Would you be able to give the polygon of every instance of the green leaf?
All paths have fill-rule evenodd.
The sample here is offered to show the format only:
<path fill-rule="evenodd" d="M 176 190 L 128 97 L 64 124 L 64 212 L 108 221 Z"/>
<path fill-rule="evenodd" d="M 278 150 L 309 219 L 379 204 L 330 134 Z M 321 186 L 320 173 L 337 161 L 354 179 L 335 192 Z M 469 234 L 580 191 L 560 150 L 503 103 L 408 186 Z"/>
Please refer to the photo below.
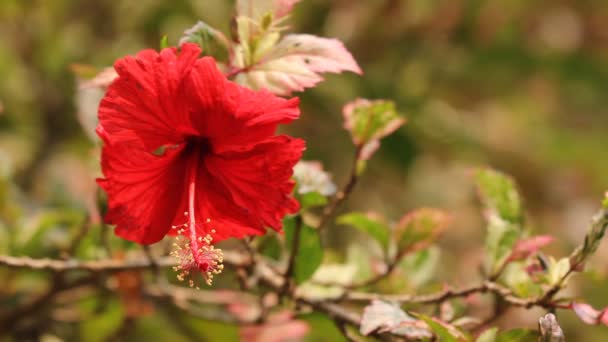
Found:
<path fill-rule="evenodd" d="M 511 177 L 492 169 L 480 169 L 476 175 L 476 181 L 481 200 L 486 208 L 495 212 L 502 219 L 514 223 L 521 224 L 523 220 L 522 202 L 514 182 Z"/>
<path fill-rule="evenodd" d="M 104 310 L 100 314 L 88 315 L 78 326 L 80 329 L 80 339 L 94 342 L 99 341 L 105 341 L 111 338 L 113 333 L 120 328 L 122 322 L 125 315 L 124 308 L 118 300 L 112 299 L 107 302 L 104 306 Z M 81 307 L 93 306 L 90 310 L 94 312 L 94 307 L 98 306 L 99 297 L 92 297 L 85 302 L 79 303 Z"/>
<path fill-rule="evenodd" d="M 402 125 L 405 121 L 396 110 L 394 102 L 386 100 L 376 100 L 372 101 L 364 99 L 358 99 L 344 106 L 344 111 L 345 125 L 350 132 L 354 142 L 358 145 L 363 144 L 375 139 L 379 139 L 389 134 Z"/>
<path fill-rule="evenodd" d="M 418 288 L 426 284 L 431 280 L 432 280 L 440 263 L 441 251 L 437 246 L 431 246 L 431 247 L 411 254 L 404 257 L 399 264 L 399 269 L 403 271 L 403 274 L 408 275 L 405 277 L 400 277 L 407 281 L 408 285 L 414 288 Z"/>
<path fill-rule="evenodd" d="M 387 250 L 389 245 L 389 236 L 390 228 L 385 224 L 381 218 L 376 216 L 376 215 L 357 212 L 352 212 L 338 217 L 337 222 L 338 224 L 349 225 L 359 230 L 368 234 L 376 240 L 384 250 Z"/>
<path fill-rule="evenodd" d="M 460 331 L 456 328 L 440 322 L 430 317 L 423 315 L 417 315 L 417 317 L 424 321 L 429 327 L 432 332 L 437 336 L 439 341 L 446 342 L 458 342 L 464 340 L 464 337 Z"/>
<path fill-rule="evenodd" d="M 450 216 L 441 210 L 428 208 L 421 208 L 409 213 L 403 217 L 393 231 L 393 237 L 397 244 L 397 256 L 401 257 L 407 254 L 427 248 L 431 244 L 438 238 L 442 231 L 446 228 L 450 221 Z"/>
<path fill-rule="evenodd" d="M 494 327 L 484 331 L 475 341 L 478 342 L 495 342 L 497 337 L 498 328 Z"/>
<path fill-rule="evenodd" d="M 497 272 L 507 260 L 517 242 L 523 235 L 523 215 L 522 202 L 513 180 L 507 175 L 491 169 L 481 169 L 475 174 L 475 179 L 480 199 L 485 207 L 488 233 L 486 240 L 486 249 L 488 253 L 488 263 L 492 273 Z"/>
<path fill-rule="evenodd" d="M 161 38 L 160 44 L 160 48 L 161 50 L 169 47 L 168 37 L 169 36 L 165 35 Z"/>
<path fill-rule="evenodd" d="M 78 211 L 62 210 L 54 210 L 52 211 L 43 211 L 31 218 L 31 222 L 27 224 L 16 234 L 14 247 L 17 254 L 27 255 L 33 257 L 52 257 L 56 255 L 60 249 L 66 248 L 69 244 L 71 239 L 70 231 L 74 229 L 78 229 L 84 219 L 84 214 Z"/>
<path fill-rule="evenodd" d="M 567 275 L 570 270 L 570 261 L 568 257 L 558 260 L 560 261 L 554 261 L 556 260 L 550 257 L 550 262 L 548 272 L 548 280 L 550 285 L 558 285 L 562 280 Z"/>
<path fill-rule="evenodd" d="M 275 234 L 267 234 L 257 239 L 259 242 L 258 249 L 260 250 L 261 254 L 275 260 L 279 260 L 281 256 L 281 246 Z"/>
<path fill-rule="evenodd" d="M 317 230 L 303 223 L 302 223 L 299 240 L 298 254 L 295 261 L 294 277 L 297 284 L 300 284 L 311 278 L 319 266 L 321 265 L 323 257 L 323 251 L 319 234 Z M 286 241 L 288 247 L 290 251 L 293 244 L 294 235 L 296 227 L 296 221 L 295 217 L 289 217 L 284 220 L 284 226 Z"/>
<path fill-rule="evenodd" d="M 510 330 L 499 334 L 494 342 L 536 342 L 538 335 L 535 331 L 524 329 L 513 329 L 515 330 Z"/>
<path fill-rule="evenodd" d="M 380 144 L 379 140 L 384 137 L 392 133 L 400 127 L 406 122 L 405 118 L 399 113 L 396 110 L 394 102 L 386 100 L 377 100 L 357 99 L 345 105 L 343 109 L 344 127 L 349 131 L 354 145 L 362 147 L 362 152 L 361 159 L 366 160 L 376 151 Z"/>
<path fill-rule="evenodd" d="M 316 192 L 310 192 L 300 195 L 300 204 L 303 209 L 321 206 L 324 206 L 328 202 L 327 198 L 318 192 L 314 191 Z"/>
<path fill-rule="evenodd" d="M 199 21 L 192 27 L 186 30 L 179 42 L 181 44 L 188 42 L 195 43 L 202 47 L 202 54 L 213 57 L 218 61 L 227 61 L 231 50 L 231 44 L 224 34 L 202 21 Z"/>
<path fill-rule="evenodd" d="M 526 269 L 527 265 L 523 262 L 513 262 L 506 266 L 502 275 L 502 279 L 507 286 L 517 295 L 521 297 L 531 297 L 540 295 L 542 293 L 542 289 L 539 284 L 535 283 Z"/>

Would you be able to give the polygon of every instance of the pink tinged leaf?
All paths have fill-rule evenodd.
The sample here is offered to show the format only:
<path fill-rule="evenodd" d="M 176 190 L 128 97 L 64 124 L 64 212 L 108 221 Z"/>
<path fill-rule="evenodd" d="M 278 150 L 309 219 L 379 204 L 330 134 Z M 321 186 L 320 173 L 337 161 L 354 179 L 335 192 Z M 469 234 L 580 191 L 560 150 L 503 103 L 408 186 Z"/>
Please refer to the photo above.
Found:
<path fill-rule="evenodd" d="M 552 243 L 556 239 L 552 236 L 548 235 L 540 235 L 542 236 L 537 236 L 526 239 L 519 240 L 515 245 L 509 258 L 509 261 L 521 260 L 526 259 L 535 254 L 542 248 Z"/>
<path fill-rule="evenodd" d="M 119 76 L 113 67 L 107 67 L 100 72 L 92 78 L 81 83 L 79 88 L 100 88 L 105 89 Z"/>
<path fill-rule="evenodd" d="M 596 325 L 601 324 L 608 325 L 608 308 L 601 311 L 594 309 L 591 305 L 584 303 L 580 303 L 572 302 L 571 307 L 577 316 L 585 323 L 591 325 Z"/>
<path fill-rule="evenodd" d="M 423 322 L 415 319 L 405 313 L 398 305 L 377 300 L 373 300 L 371 304 L 367 306 L 364 310 L 360 328 L 360 333 L 364 335 L 368 335 L 374 332 L 389 332 L 411 338 L 417 338 L 432 337 L 427 325 Z"/>
<path fill-rule="evenodd" d="M 393 236 L 395 241 L 397 241 L 398 255 L 400 257 L 413 252 L 426 248 L 434 242 L 447 227 L 452 220 L 449 214 L 441 210 L 430 208 L 420 208 L 409 213 L 404 216 L 393 230 Z"/>
<path fill-rule="evenodd" d="M 603 324 L 607 326 L 608 326 L 608 308 L 605 308 L 600 316 L 599 321 Z"/>
<path fill-rule="evenodd" d="M 285 16 L 289 14 L 293 9 L 293 7 L 301 0 L 275 0 L 275 8 L 274 6 L 275 12 L 275 18 L 280 18 Z"/>
<path fill-rule="evenodd" d="M 253 321 L 260 316 L 260 309 L 258 305 L 253 305 L 249 303 L 244 303 L 236 301 L 229 303 L 226 307 L 227 311 L 237 318 L 242 321 Z"/>
<path fill-rule="evenodd" d="M 98 141 L 98 137 L 95 132 L 98 122 L 98 112 L 99 104 L 105 93 L 107 88 L 118 76 L 118 75 L 113 67 L 108 67 L 99 72 L 95 68 L 82 65 L 74 65 L 72 68 L 77 77 L 78 86 L 76 91 L 75 98 L 77 110 L 77 118 L 85 132 L 92 141 Z"/>
<path fill-rule="evenodd" d="M 235 80 L 254 89 L 260 89 L 265 88 L 278 95 L 287 96 L 294 91 L 301 91 L 314 86 L 323 80 L 322 73 L 340 73 L 344 71 L 350 71 L 362 75 L 362 70 L 340 40 L 334 39 L 322 38 L 306 34 L 292 34 L 284 37 L 269 53 L 262 57 L 258 63 L 248 68 L 237 76 Z"/>
<path fill-rule="evenodd" d="M 361 148 L 360 160 L 368 160 L 380 146 L 380 139 L 392 133 L 402 126 L 406 121 L 396 110 L 393 102 L 384 100 L 369 100 L 360 98 L 346 104 L 343 109 L 344 128 L 350 132 L 353 143 Z"/>

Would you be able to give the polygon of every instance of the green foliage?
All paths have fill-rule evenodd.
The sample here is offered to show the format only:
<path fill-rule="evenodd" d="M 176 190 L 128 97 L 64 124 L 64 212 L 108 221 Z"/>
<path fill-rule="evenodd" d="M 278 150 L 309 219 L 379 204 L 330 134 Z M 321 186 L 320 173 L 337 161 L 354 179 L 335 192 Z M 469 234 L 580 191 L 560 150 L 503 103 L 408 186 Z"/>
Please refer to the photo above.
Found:
<path fill-rule="evenodd" d="M 501 278 L 505 285 L 507 285 L 515 294 L 524 298 L 534 297 L 541 294 L 541 286 L 534 281 L 526 269 L 527 264 L 523 262 L 512 262 L 507 265 L 504 270 Z"/>
<path fill-rule="evenodd" d="M 281 246 L 275 234 L 268 234 L 258 239 L 258 250 L 264 255 L 270 258 L 275 260 L 279 260 L 281 256 Z"/>
<path fill-rule="evenodd" d="M 345 113 L 346 121 L 355 144 L 364 144 L 376 139 L 378 139 L 390 133 L 405 121 L 396 110 L 394 102 L 383 100 L 370 101 L 364 100 L 359 100 L 351 103 L 351 107 L 345 107 Z"/>
<path fill-rule="evenodd" d="M 548 274 L 547 276 L 549 285 L 560 285 L 562 281 L 570 272 L 570 262 L 569 258 L 563 258 L 557 261 L 551 257 L 548 267 Z"/>
<path fill-rule="evenodd" d="M 410 254 L 403 257 L 399 263 L 399 269 L 402 270 L 404 276 L 400 277 L 410 286 L 414 288 L 419 288 L 425 285 L 434 278 L 441 262 L 441 249 L 436 246 L 433 246 Z"/>
<path fill-rule="evenodd" d="M 119 329 L 123 321 L 125 313 L 121 303 L 117 300 L 110 300 L 102 305 L 104 310 L 95 314 L 83 321 L 80 327 L 80 340 L 87 341 L 97 342 L 106 341 L 111 338 L 114 333 Z M 82 306 L 85 307 L 90 306 L 89 310 L 94 312 L 95 308 L 102 304 L 98 302 L 103 299 L 92 299 L 87 303 L 83 303 Z"/>
<path fill-rule="evenodd" d="M 488 265 L 492 274 L 500 270 L 512 252 L 513 248 L 519 239 L 522 238 L 524 232 L 523 227 L 524 216 L 521 199 L 514 182 L 511 178 L 504 174 L 494 170 L 488 169 L 481 169 L 476 174 L 475 178 L 480 198 L 486 211 L 487 229 L 486 247 L 488 255 Z"/>
<path fill-rule="evenodd" d="M 499 334 L 494 342 L 537 342 L 538 334 L 534 331 L 525 329 L 513 329 Z"/>
<path fill-rule="evenodd" d="M 493 327 L 495 328 L 491 328 L 487 329 L 481 334 L 479 336 L 475 341 L 476 342 L 495 342 L 497 337 L 498 329 L 499 328 Z"/>
<path fill-rule="evenodd" d="M 160 49 L 164 49 L 169 47 L 168 35 L 164 35 L 161 39 L 160 44 Z"/>
<path fill-rule="evenodd" d="M 328 203 L 327 197 L 324 196 L 318 192 L 314 191 L 313 192 L 309 192 L 301 195 L 299 197 L 299 201 L 302 209 L 306 209 L 316 207 L 322 206 Z"/>
<path fill-rule="evenodd" d="M 440 341 L 451 342 L 456 342 L 465 341 L 465 337 L 460 331 L 455 328 L 444 323 L 439 322 L 431 317 L 423 315 L 417 315 L 417 317 L 424 321 L 428 326 L 431 331 L 437 336 Z"/>
<path fill-rule="evenodd" d="M 311 331 L 304 339 L 305 342 L 328 341 L 347 341 L 340 331 L 331 318 L 321 314 L 316 313 L 307 314 L 301 315 L 298 318 L 303 320 L 309 323 L 311 327 Z"/>
<path fill-rule="evenodd" d="M 230 43 L 223 33 L 215 29 L 203 21 L 199 21 L 194 26 L 184 32 L 184 36 L 180 40 L 180 44 L 187 42 L 195 43 L 201 46 L 204 55 L 210 56 L 214 57 L 217 61 L 227 61 L 231 48 Z"/>
<path fill-rule="evenodd" d="M 297 284 L 300 284 L 311 278 L 323 260 L 323 251 L 319 234 L 317 230 L 303 223 L 301 223 L 297 257 L 295 263 L 294 277 Z M 296 229 L 297 219 L 294 217 L 287 217 L 284 221 L 284 227 L 287 247 L 291 250 Z"/>
<path fill-rule="evenodd" d="M 390 229 L 380 218 L 370 214 L 356 212 L 352 212 L 338 217 L 337 222 L 338 224 L 349 225 L 369 235 L 377 241 L 384 250 L 388 250 L 389 246 L 390 233 Z"/>

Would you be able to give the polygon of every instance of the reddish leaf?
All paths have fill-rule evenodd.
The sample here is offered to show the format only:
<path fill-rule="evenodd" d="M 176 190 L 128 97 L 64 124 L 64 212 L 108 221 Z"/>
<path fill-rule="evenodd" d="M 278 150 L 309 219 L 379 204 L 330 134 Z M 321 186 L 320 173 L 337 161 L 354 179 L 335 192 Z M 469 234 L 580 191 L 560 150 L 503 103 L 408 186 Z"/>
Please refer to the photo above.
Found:
<path fill-rule="evenodd" d="M 608 307 L 601 311 L 594 309 L 591 305 L 584 303 L 579 303 L 573 302 L 570 306 L 578 317 L 586 324 L 595 325 L 601 324 L 608 325 Z"/>
<path fill-rule="evenodd" d="M 526 239 L 519 240 L 513 248 L 508 260 L 510 261 L 521 260 L 526 259 L 535 254 L 542 248 L 552 243 L 556 239 L 552 236 L 548 235 L 540 235 L 542 236 L 537 236 Z"/>

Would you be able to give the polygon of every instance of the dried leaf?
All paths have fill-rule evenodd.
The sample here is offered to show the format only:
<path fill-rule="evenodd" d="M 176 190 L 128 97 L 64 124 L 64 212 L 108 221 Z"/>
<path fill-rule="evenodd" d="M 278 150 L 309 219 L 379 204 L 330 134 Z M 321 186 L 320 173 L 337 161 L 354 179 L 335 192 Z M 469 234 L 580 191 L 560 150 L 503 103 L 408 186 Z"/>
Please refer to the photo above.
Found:
<path fill-rule="evenodd" d="M 410 316 L 402 310 L 398 305 L 377 300 L 375 300 L 364 309 L 360 330 L 360 334 L 368 335 L 374 332 L 388 332 L 413 339 L 420 338 L 428 338 L 432 337 L 427 325 L 422 321 L 416 319 Z"/>
<path fill-rule="evenodd" d="M 243 69 L 235 78 L 236 82 L 254 89 L 260 89 L 265 88 L 278 95 L 287 96 L 294 91 L 302 91 L 306 88 L 312 87 L 324 79 L 320 73 L 340 73 L 344 71 L 349 71 L 359 74 L 363 73 L 350 53 L 339 40 L 335 39 L 322 38 L 306 34 L 291 34 L 286 36 L 274 47 L 274 43 L 278 36 L 264 35 L 256 45 L 253 52 L 251 46 L 242 44 L 237 52 L 235 64 Z M 240 40 L 246 40 L 248 34 L 242 29 L 239 33 Z M 242 23 L 239 28 L 247 25 Z"/>
<path fill-rule="evenodd" d="M 549 313 L 539 319 L 539 328 L 541 335 L 540 342 L 565 342 L 564 334 L 554 314 Z"/>

